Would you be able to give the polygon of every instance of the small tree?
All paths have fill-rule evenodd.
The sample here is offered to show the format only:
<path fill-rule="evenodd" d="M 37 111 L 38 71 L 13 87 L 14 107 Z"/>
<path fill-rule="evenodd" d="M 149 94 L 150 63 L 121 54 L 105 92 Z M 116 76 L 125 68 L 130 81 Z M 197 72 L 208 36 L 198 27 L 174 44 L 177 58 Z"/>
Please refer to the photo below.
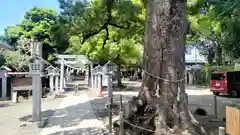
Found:
<path fill-rule="evenodd" d="M 1 54 L 4 60 L 4 65 L 11 67 L 18 71 L 27 71 L 28 67 L 28 61 L 30 57 L 31 46 L 30 45 L 30 40 L 28 39 L 22 38 L 17 42 L 15 50 L 1 50 Z"/>
<path fill-rule="evenodd" d="M 3 50 L 0 52 L 4 59 L 4 65 L 5 65 L 9 67 L 11 67 L 18 71 L 27 71 L 28 67 L 27 69 L 29 56 L 25 55 L 19 50 L 15 51 L 7 50 Z"/>

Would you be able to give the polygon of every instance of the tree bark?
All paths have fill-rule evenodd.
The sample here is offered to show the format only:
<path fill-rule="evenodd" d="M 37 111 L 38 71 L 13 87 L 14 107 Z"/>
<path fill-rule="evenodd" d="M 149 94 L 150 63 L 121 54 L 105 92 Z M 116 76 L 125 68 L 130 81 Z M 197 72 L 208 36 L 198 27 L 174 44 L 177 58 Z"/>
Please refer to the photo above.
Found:
<path fill-rule="evenodd" d="M 217 43 L 216 48 L 216 55 L 215 59 L 216 57 L 216 62 L 218 66 L 222 65 L 222 48 L 220 44 L 221 43 Z"/>
<path fill-rule="evenodd" d="M 117 68 L 117 77 L 116 75 L 117 79 L 117 85 L 118 87 L 122 87 L 123 85 L 121 79 L 121 74 L 120 65 L 118 65 Z"/>
<path fill-rule="evenodd" d="M 146 23 L 144 52 L 143 57 L 144 59 L 143 64 L 145 73 L 144 73 L 141 91 L 139 93 L 138 97 L 135 97 L 126 104 L 124 110 L 124 120 L 132 121 L 130 125 L 126 121 L 124 127 L 126 127 L 125 134 L 140 135 L 163 135 L 204 135 L 209 134 L 198 125 L 189 110 L 186 102 L 184 77 L 185 65 L 185 37 L 187 32 L 188 22 L 187 24 L 186 1 L 184 0 L 144 0 L 146 8 L 147 21 Z M 137 128 L 131 125 L 134 124 L 143 128 Z M 160 131 L 162 133 L 156 133 L 156 131 Z"/>
<path fill-rule="evenodd" d="M 187 32 L 187 28 L 188 22 L 187 23 L 186 0 L 150 0 L 146 5 L 147 25 L 146 23 L 144 54 L 144 67 L 146 71 L 144 75 L 141 92 L 139 93 L 139 97 L 146 103 L 150 106 L 161 105 L 165 105 L 168 113 L 166 117 L 167 119 L 162 123 L 165 123 L 167 127 L 165 130 L 166 133 L 177 134 L 187 132 L 191 134 L 205 134 L 205 132 L 195 124 L 192 116 L 189 112 L 187 105 L 185 101 L 185 87 L 184 82 L 185 60 L 184 58 L 185 54 L 185 36 Z M 156 100 L 153 98 L 157 88 L 159 89 L 158 95 L 160 96 L 160 100 Z"/>

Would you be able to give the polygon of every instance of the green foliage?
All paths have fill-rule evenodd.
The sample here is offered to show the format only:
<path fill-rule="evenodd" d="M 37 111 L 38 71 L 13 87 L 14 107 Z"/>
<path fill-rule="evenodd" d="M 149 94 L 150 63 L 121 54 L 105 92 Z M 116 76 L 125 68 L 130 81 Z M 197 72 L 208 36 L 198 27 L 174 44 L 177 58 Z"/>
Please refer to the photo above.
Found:
<path fill-rule="evenodd" d="M 227 57 L 226 56 L 233 58 L 240 58 L 239 45 L 240 28 L 239 25 L 240 21 L 239 17 L 240 9 L 240 2 L 237 0 L 227 0 L 229 1 L 224 0 L 212 1 L 196 0 L 192 0 L 188 2 L 188 6 L 189 20 L 191 23 L 189 32 L 188 36 L 188 43 L 192 44 L 196 44 L 198 42 L 206 39 L 215 42 L 215 46 L 212 47 L 216 53 L 216 57 L 215 57 L 217 62 L 222 61 L 221 57 Z M 202 8 L 206 8 L 206 14 L 201 13 Z M 224 51 L 225 52 L 225 56 L 222 56 Z M 204 54 L 209 54 L 208 52 Z M 205 48 L 205 46 L 202 47 Z"/>
<path fill-rule="evenodd" d="M 5 36 L 0 36 L 0 43 L 7 43 L 7 37 Z"/>
<path fill-rule="evenodd" d="M 20 71 L 24 71 L 28 68 L 26 68 L 28 63 L 29 56 L 23 54 L 20 50 L 16 51 L 5 50 L 1 50 L 0 54 L 2 55 L 0 56 L 4 58 L 4 65 L 15 68 L 16 70 Z"/>
<path fill-rule="evenodd" d="M 110 3 L 106 0 L 101 1 L 97 0 L 85 1 L 80 1 L 74 2 L 70 0 L 59 0 L 60 6 L 62 10 L 61 14 L 59 19 L 63 21 L 65 25 L 61 24 L 62 30 L 66 32 L 67 38 L 69 42 L 69 47 L 66 51 L 66 53 L 83 54 L 87 55 L 91 60 L 112 60 L 118 64 L 135 64 L 140 61 L 141 57 L 141 51 L 143 38 L 145 19 L 145 10 L 140 0 L 126 1 L 117 1 Z M 57 31 L 53 32 L 53 36 L 59 35 Z"/>
<path fill-rule="evenodd" d="M 26 12 L 24 17 L 20 24 L 18 24 L 15 26 L 9 26 L 6 30 L 6 35 L 11 38 L 14 38 L 19 39 L 20 37 L 29 38 L 35 38 L 41 41 L 45 42 L 50 43 L 50 34 L 49 36 L 51 26 L 55 23 L 57 15 L 56 11 L 52 9 L 46 8 L 36 8 L 36 7 L 31 9 Z"/>
<path fill-rule="evenodd" d="M 203 69 L 204 72 L 211 72 L 209 73 L 217 71 L 219 72 L 223 71 L 221 72 L 228 71 L 239 70 L 240 68 L 239 66 L 213 66 L 205 65 Z"/>
<path fill-rule="evenodd" d="M 56 35 L 54 38 L 52 35 L 53 26 L 57 27 L 55 26 L 58 24 L 57 19 L 57 14 L 55 10 L 48 8 L 40 8 L 34 7 L 26 12 L 22 21 L 18 24 L 14 26 L 10 26 L 6 28 L 6 33 L 5 35 L 9 44 L 17 47 L 18 43 L 18 41 L 24 38 L 27 39 L 35 39 L 43 43 L 43 58 L 46 59 L 52 59 L 54 58 L 49 58 L 56 50 L 60 52 L 66 48 L 59 46 L 64 44 L 63 39 L 65 38 L 59 37 L 62 38 L 61 43 L 63 44 L 56 44 L 60 42 L 55 42 L 56 40 Z M 58 31 L 63 32 L 60 28 Z"/>
<path fill-rule="evenodd" d="M 102 43 L 103 41 L 100 34 L 98 35 L 97 35 L 93 38 L 89 39 L 89 41 L 84 43 L 85 44 L 81 45 L 79 37 L 75 36 L 70 38 L 70 46 L 67 51 L 69 53 L 80 54 L 84 54 L 88 56 L 90 60 L 111 60 L 117 63 L 118 64 L 136 64 L 140 61 L 141 57 L 141 45 L 133 39 L 122 39 L 118 41 L 120 42 L 107 42 L 104 49 L 102 49 Z"/>

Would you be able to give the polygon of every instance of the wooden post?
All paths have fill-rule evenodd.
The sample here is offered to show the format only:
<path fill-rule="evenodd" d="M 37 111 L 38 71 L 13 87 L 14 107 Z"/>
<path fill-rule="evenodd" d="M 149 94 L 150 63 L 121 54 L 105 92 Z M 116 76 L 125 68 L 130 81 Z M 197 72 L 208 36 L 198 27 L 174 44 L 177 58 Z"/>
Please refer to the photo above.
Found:
<path fill-rule="evenodd" d="M 122 95 L 120 95 L 120 122 L 121 120 L 120 125 L 120 135 L 124 135 L 124 123 L 123 118 L 124 120 L 123 114 L 123 110 L 122 99 Z"/>
<path fill-rule="evenodd" d="M 189 94 L 185 93 L 186 104 L 188 105 L 188 95 Z"/>
<path fill-rule="evenodd" d="M 227 105 L 226 108 L 226 133 L 230 135 L 240 135 L 240 119 L 239 121 L 240 115 L 240 109 L 238 105 L 237 105 L 231 104 L 233 105 Z"/>
<path fill-rule="evenodd" d="M 217 115 L 217 96 L 214 95 L 214 114 L 215 118 L 219 117 Z"/>

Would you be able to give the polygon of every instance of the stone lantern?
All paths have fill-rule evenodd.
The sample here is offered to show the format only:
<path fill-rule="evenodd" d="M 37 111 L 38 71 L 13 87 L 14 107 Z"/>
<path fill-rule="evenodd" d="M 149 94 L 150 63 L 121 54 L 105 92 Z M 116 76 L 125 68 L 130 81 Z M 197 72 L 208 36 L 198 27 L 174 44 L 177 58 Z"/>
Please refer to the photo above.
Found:
<path fill-rule="evenodd" d="M 44 65 L 42 61 L 38 58 L 37 57 L 33 57 L 28 61 L 30 61 L 29 66 L 29 73 L 32 75 L 37 75 L 44 76 L 44 71 L 43 73 L 44 69 Z"/>
<path fill-rule="evenodd" d="M 108 74 L 113 74 L 111 75 L 115 74 L 113 73 L 116 72 L 117 68 L 117 65 L 114 63 L 110 61 L 103 66 L 106 66 Z"/>

